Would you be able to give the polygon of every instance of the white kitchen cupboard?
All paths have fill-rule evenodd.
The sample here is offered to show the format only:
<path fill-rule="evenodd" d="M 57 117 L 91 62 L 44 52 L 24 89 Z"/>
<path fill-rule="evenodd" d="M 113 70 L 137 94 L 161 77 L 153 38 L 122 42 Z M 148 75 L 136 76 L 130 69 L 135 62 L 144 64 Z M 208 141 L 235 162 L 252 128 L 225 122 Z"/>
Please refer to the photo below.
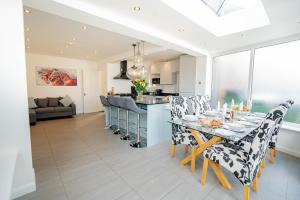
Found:
<path fill-rule="evenodd" d="M 177 59 L 166 62 L 161 62 L 151 65 L 151 73 L 153 76 L 159 74 L 160 82 L 160 84 L 165 85 L 169 85 L 176 84 L 177 77 L 177 73 L 179 69 L 179 60 Z"/>
<path fill-rule="evenodd" d="M 179 69 L 180 73 L 179 80 L 179 94 L 185 96 L 199 94 L 203 94 L 205 93 L 205 89 L 206 69 L 206 57 L 204 56 L 200 57 L 196 57 L 188 55 L 182 55 L 184 56 L 180 56 L 179 63 Z"/>

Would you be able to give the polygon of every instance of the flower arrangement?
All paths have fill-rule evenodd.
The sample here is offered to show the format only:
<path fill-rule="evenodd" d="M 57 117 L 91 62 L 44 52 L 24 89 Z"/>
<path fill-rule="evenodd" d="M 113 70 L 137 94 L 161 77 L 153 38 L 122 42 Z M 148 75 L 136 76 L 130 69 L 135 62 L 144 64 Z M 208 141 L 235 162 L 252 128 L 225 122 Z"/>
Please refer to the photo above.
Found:
<path fill-rule="evenodd" d="M 143 79 L 135 79 L 131 81 L 133 85 L 135 88 L 135 89 L 138 93 L 142 93 L 145 92 L 148 85 L 148 83 Z"/>

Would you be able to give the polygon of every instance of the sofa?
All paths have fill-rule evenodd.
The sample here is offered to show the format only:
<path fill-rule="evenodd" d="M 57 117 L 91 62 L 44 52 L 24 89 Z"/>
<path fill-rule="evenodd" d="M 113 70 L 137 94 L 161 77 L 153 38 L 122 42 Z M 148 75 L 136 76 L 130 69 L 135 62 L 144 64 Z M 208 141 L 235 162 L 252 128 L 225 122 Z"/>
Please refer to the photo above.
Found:
<path fill-rule="evenodd" d="M 38 98 L 34 99 L 35 102 L 37 107 L 33 108 L 29 108 L 29 116 L 30 124 L 35 124 L 38 120 L 54 118 L 62 117 L 66 117 L 76 115 L 76 105 L 72 102 L 69 106 L 65 106 L 59 101 L 63 98 L 61 97 L 49 97 L 45 98 Z"/>

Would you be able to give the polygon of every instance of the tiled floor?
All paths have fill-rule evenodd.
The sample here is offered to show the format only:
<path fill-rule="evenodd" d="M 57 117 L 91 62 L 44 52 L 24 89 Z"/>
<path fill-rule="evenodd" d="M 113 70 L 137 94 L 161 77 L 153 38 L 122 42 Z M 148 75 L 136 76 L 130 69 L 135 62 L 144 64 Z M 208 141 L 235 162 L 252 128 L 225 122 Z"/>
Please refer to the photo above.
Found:
<path fill-rule="evenodd" d="M 30 199 L 39 200 L 85 200 L 92 199 L 111 200 L 115 199 L 122 200 L 154 200 L 158 199 L 167 200 L 190 200 L 194 199 L 217 200 L 242 199 L 242 186 L 230 173 L 226 173 L 233 187 L 231 191 L 222 188 L 210 169 L 205 187 L 200 184 L 200 179 L 202 160 L 197 159 L 197 171 L 192 175 L 189 170 L 189 166 L 180 166 L 178 161 L 184 157 L 183 147 L 178 147 L 175 158 L 171 159 L 169 155 L 169 141 L 151 148 L 133 149 L 125 141 L 121 141 L 118 136 L 111 134 L 111 130 L 104 130 L 104 114 L 92 114 L 70 118 L 38 122 L 37 125 L 31 127 L 31 134 L 33 158 L 33 163 L 36 173 L 37 191 L 19 198 L 19 200 L 26 200 Z M 259 180 L 259 191 L 255 193 L 251 191 L 251 199 L 267 200 L 288 199 L 292 200 L 300 199 L 300 160 L 279 152 L 274 165 L 267 162 L 267 166 L 262 176 Z"/>

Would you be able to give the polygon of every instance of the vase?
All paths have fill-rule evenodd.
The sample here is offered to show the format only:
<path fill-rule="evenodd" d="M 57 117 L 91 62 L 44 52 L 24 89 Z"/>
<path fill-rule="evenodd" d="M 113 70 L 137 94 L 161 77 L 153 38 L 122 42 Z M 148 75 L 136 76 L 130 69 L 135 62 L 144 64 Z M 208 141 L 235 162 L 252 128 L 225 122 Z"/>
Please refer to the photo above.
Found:
<path fill-rule="evenodd" d="M 136 97 L 137 101 L 139 101 L 143 100 L 143 91 L 137 91 L 137 99 Z"/>

